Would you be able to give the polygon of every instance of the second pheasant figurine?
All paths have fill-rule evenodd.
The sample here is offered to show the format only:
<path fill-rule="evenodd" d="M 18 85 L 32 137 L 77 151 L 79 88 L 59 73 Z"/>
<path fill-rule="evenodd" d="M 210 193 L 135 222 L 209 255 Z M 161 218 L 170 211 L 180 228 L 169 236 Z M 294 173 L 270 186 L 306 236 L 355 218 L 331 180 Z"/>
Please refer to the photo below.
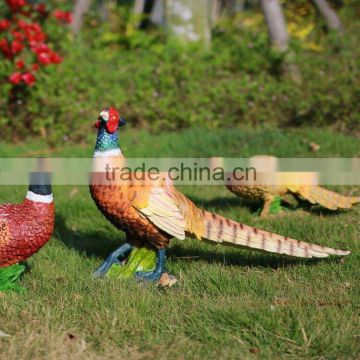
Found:
<path fill-rule="evenodd" d="M 23 265 L 14 265 L 18 263 L 26 260 L 41 249 L 49 240 L 54 230 L 55 214 L 50 175 L 44 172 L 31 173 L 29 189 L 24 200 L 21 204 L 5 204 L 0 206 L 0 290 L 15 289 L 14 282 L 24 269 Z"/>
<path fill-rule="evenodd" d="M 95 273 L 95 277 L 102 277 L 107 273 L 113 264 L 119 263 L 120 257 L 124 257 L 132 248 L 134 244 L 147 244 L 156 249 L 157 254 L 155 270 L 145 272 L 137 272 L 136 276 L 139 280 L 158 281 L 165 270 L 165 253 L 171 239 L 176 238 L 182 240 L 187 236 L 200 240 L 207 240 L 216 244 L 220 243 L 303 258 L 324 258 L 330 255 L 345 256 L 350 252 L 299 241 L 257 229 L 200 209 L 172 185 L 164 184 L 130 184 L 106 185 L 93 182 L 90 186 L 91 194 L 98 208 L 112 224 L 126 233 L 126 243 L 122 245 L 112 253 Z M 94 156 L 95 160 L 99 158 L 106 159 L 123 158 L 118 142 L 118 128 L 125 123 L 113 107 L 102 111 L 96 125 L 98 132 Z"/>

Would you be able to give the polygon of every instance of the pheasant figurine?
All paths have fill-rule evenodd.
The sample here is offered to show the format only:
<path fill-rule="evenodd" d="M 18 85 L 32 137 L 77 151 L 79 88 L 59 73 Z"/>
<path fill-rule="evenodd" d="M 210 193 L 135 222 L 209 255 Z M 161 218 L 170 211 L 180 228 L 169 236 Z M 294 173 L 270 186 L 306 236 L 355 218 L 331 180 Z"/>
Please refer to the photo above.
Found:
<path fill-rule="evenodd" d="M 260 216 L 264 217 L 269 214 L 273 204 L 276 204 L 277 199 L 283 199 L 289 195 L 300 197 L 313 204 L 318 204 L 329 210 L 346 209 L 350 208 L 355 204 L 360 202 L 360 197 L 344 196 L 335 192 L 326 189 L 317 185 L 300 185 L 296 184 L 280 185 L 264 185 L 260 184 L 254 185 L 226 184 L 227 188 L 233 193 L 238 196 L 246 199 L 263 201 L 263 207 Z M 270 156 L 254 156 L 251 160 L 251 164 L 256 167 L 257 163 L 261 163 L 261 165 L 270 166 L 272 172 L 276 172 L 277 168 L 277 158 Z M 284 181 L 285 175 L 280 178 Z M 295 175 L 300 176 L 300 174 Z"/>
<path fill-rule="evenodd" d="M 31 173 L 29 189 L 24 200 L 21 204 L 5 204 L 0 207 L 0 272 L 1 269 L 26 260 L 43 247 L 49 241 L 54 229 L 55 215 L 54 204 L 49 173 Z"/>
<path fill-rule="evenodd" d="M 132 249 L 134 245 L 143 244 L 151 245 L 156 251 L 156 264 L 153 270 L 136 272 L 137 279 L 157 282 L 165 271 L 166 249 L 171 239 L 176 238 L 182 240 L 187 236 L 200 240 L 206 240 L 216 244 L 223 243 L 229 245 L 261 250 L 269 252 L 304 258 L 324 258 L 330 255 L 345 256 L 350 252 L 299 241 L 244 225 L 218 215 L 199 209 L 185 196 L 170 184 L 145 184 L 133 183 L 104 185 L 94 181 L 94 176 L 90 186 L 91 194 L 98 208 L 113 225 L 126 233 L 126 242 L 113 252 L 97 270 L 94 274 L 95 277 L 104 277 L 113 264 L 120 264 L 119 258 L 126 256 Z M 125 123 L 113 107 L 102 111 L 95 125 L 98 129 L 94 158 L 94 164 L 100 159 L 111 161 L 124 159 L 118 143 L 118 128 Z"/>

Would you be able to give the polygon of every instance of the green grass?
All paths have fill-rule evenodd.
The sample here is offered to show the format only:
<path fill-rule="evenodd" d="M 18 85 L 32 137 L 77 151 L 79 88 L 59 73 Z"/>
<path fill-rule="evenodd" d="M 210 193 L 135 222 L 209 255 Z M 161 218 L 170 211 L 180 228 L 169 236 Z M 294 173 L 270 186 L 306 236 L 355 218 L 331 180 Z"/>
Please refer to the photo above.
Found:
<path fill-rule="evenodd" d="M 333 258 L 320 261 L 307 261 L 219 246 L 213 246 L 193 240 L 173 241 L 168 252 L 168 269 L 181 280 L 176 288 L 161 290 L 151 286 L 141 286 L 132 281 L 95 281 L 90 278 L 91 273 L 124 238 L 124 234 L 118 231 L 99 214 L 85 187 L 54 187 L 57 211 L 56 231 L 50 242 L 29 261 L 30 268 L 19 283 L 28 290 L 24 293 L 0 293 L 0 330 L 12 336 L 0 339 L 0 358 L 12 360 L 19 359 L 129 359 L 266 358 L 357 358 L 360 351 L 360 254 L 359 206 L 350 211 L 331 213 L 324 211 L 307 212 L 300 210 L 268 219 L 259 219 L 234 196 L 221 187 L 192 187 L 182 186 L 182 190 L 200 206 L 239 221 L 295 238 L 350 250 L 353 254 L 342 261 Z M 360 139 L 321 130 L 303 130 L 284 132 L 272 130 L 222 129 L 215 132 L 199 129 L 153 136 L 128 129 L 121 134 L 122 149 L 127 156 L 246 156 L 265 153 L 281 156 L 360 156 Z M 44 144 L 34 143 L 13 145 L 1 144 L 0 156 L 87 156 L 91 155 L 95 134 L 89 134 L 88 144 L 73 146 L 59 144 L 59 150 L 41 150 Z M 25 187 L 3 187 L 0 191 L 0 202 L 20 202 L 26 191 Z M 321 147 L 317 153 L 312 153 L 303 139 L 317 142 Z M 340 191 L 359 193 L 359 188 L 347 188 Z"/>

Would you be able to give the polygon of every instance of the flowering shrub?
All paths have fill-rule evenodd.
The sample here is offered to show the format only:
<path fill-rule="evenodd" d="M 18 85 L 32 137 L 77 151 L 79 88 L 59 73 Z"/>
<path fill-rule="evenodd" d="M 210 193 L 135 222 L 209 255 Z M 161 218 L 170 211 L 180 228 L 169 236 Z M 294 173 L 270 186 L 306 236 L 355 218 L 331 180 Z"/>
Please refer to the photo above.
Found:
<path fill-rule="evenodd" d="M 9 81 L 13 89 L 21 90 L 21 88 L 33 86 L 36 82 L 36 73 L 46 66 L 53 64 L 58 64 L 62 62 L 62 57 L 48 45 L 48 35 L 43 28 L 45 22 L 52 21 L 57 22 L 57 25 L 70 23 L 72 20 L 72 13 L 56 10 L 52 12 L 42 3 L 31 4 L 24 0 L 5 0 L 6 6 L 4 19 L 0 19 L 0 61 L 2 56 L 7 62 L 5 74 L 2 71 L 0 82 Z"/>

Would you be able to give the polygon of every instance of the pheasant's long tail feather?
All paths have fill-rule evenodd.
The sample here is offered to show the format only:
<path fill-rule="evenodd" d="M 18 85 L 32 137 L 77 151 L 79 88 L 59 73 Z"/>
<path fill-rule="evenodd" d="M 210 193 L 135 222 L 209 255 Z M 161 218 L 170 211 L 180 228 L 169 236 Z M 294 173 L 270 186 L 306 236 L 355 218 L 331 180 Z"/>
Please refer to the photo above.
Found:
<path fill-rule="evenodd" d="M 360 202 L 360 197 L 348 197 L 326 189 L 319 186 L 309 186 L 305 187 L 300 187 L 297 192 L 300 195 L 313 204 L 318 204 L 328 209 L 333 210 L 340 208 L 346 209 L 347 208 L 351 208 L 352 205 Z"/>
<path fill-rule="evenodd" d="M 204 233 L 203 238 L 218 243 L 226 243 L 231 245 L 250 248 L 274 253 L 283 254 L 296 257 L 305 258 L 313 258 L 311 257 L 322 258 L 327 257 L 330 255 L 344 256 L 351 253 L 348 251 L 344 251 L 308 243 L 289 238 L 264 231 L 248 226 L 244 225 L 209 212 L 203 211 Z"/>

